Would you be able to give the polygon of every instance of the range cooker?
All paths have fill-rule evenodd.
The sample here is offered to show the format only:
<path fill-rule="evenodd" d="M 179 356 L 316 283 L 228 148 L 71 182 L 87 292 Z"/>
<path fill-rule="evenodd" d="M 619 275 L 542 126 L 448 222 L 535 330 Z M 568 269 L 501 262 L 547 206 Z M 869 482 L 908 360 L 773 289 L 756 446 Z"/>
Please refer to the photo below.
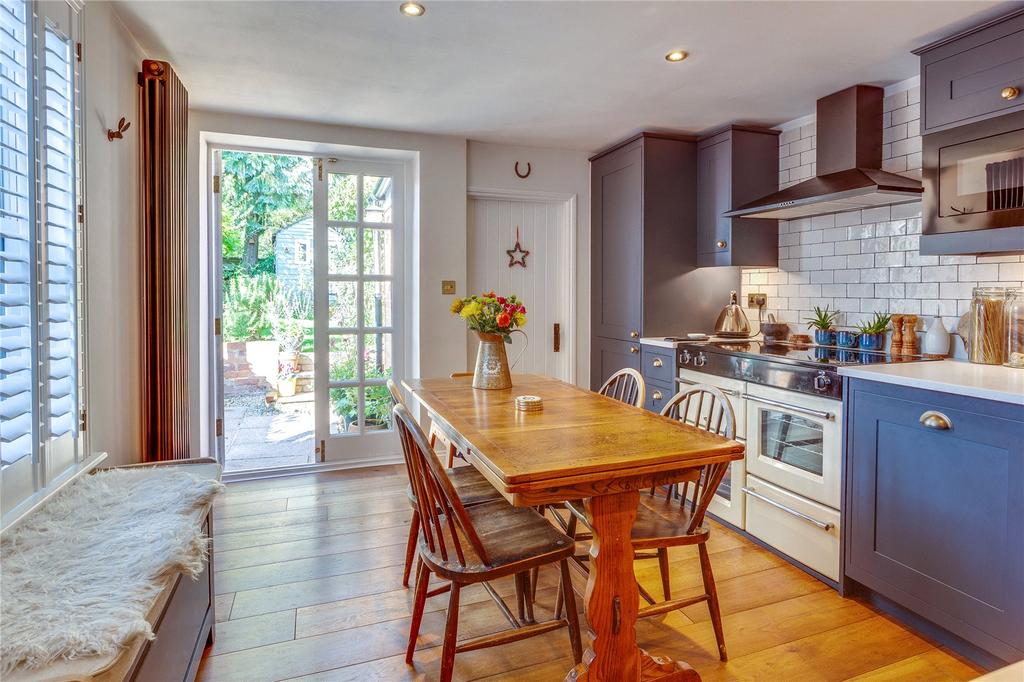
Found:
<path fill-rule="evenodd" d="M 737 418 L 736 437 L 747 445 L 745 459 L 734 462 L 708 511 L 755 537 L 834 585 L 839 576 L 842 415 L 842 380 L 837 371 L 843 365 L 888 363 L 922 360 L 915 356 L 894 356 L 886 353 L 788 343 L 767 344 L 756 340 L 725 340 L 690 341 L 679 339 L 675 346 L 677 385 L 708 384 L 721 389 L 729 398 Z"/>

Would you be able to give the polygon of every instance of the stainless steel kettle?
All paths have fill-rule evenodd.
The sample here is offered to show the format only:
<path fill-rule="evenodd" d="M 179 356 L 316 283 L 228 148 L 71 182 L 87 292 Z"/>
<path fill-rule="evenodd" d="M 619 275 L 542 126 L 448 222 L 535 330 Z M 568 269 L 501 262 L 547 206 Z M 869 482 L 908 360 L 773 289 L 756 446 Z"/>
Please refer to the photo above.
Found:
<path fill-rule="evenodd" d="M 727 338 L 747 338 L 751 337 L 749 321 L 743 310 L 738 303 L 738 296 L 736 291 L 730 291 L 730 303 L 723 309 L 718 318 L 715 327 L 715 335 Z"/>

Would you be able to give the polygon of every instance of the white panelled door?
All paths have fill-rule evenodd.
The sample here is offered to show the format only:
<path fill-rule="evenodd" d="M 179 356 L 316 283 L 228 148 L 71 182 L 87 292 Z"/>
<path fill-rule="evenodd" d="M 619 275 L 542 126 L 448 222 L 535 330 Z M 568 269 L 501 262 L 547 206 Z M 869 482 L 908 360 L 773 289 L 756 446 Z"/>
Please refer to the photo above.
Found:
<path fill-rule="evenodd" d="M 404 165 L 353 160 L 321 159 L 314 187 L 314 275 L 316 428 L 322 461 L 369 462 L 399 452 L 399 442 L 393 431 L 390 396 L 386 384 L 387 379 L 401 380 L 404 351 L 402 246 L 404 238 Z"/>
<path fill-rule="evenodd" d="M 571 201 L 563 199 L 547 201 L 509 199 L 484 195 L 470 196 L 467 205 L 467 258 L 468 294 L 493 291 L 501 295 L 515 294 L 525 301 L 528 321 L 524 330 L 530 339 L 525 353 L 513 369 L 513 373 L 538 373 L 573 383 L 575 362 L 575 329 L 573 307 L 575 268 L 575 221 Z M 507 251 L 515 246 L 517 228 L 522 249 L 529 252 L 525 266 L 510 267 Z M 510 362 L 516 358 L 525 345 L 521 334 L 513 334 L 508 354 Z M 473 369 L 478 343 L 471 335 L 468 345 L 467 368 Z M 558 325 L 557 352 L 555 325 Z"/>

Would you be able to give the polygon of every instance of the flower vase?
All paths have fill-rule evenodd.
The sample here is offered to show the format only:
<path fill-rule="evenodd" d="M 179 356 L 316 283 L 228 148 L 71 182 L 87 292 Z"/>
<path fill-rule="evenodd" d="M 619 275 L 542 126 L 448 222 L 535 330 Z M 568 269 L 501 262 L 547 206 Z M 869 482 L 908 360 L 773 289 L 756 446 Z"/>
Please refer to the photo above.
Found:
<path fill-rule="evenodd" d="M 479 342 L 477 357 L 472 384 L 473 388 L 493 390 L 510 389 L 512 385 L 503 335 L 480 332 L 476 332 Z"/>

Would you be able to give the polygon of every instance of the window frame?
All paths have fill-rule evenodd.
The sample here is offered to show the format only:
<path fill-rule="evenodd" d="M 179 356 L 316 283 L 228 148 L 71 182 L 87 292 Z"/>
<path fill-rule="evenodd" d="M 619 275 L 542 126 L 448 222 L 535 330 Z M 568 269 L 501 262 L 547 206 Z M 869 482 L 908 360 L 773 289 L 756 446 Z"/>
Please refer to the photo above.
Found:
<path fill-rule="evenodd" d="M 96 466 L 106 455 L 87 456 L 90 450 L 85 420 L 87 401 L 86 245 L 85 202 L 85 154 L 82 121 L 84 102 L 81 48 L 82 4 L 79 0 L 36 0 L 25 3 L 27 111 L 29 211 L 28 209 L 31 354 L 32 393 L 31 397 L 32 452 L 0 470 L 0 486 L 4 499 L 0 529 L 6 530 L 37 508 L 68 483 Z M 51 438 L 53 395 L 48 332 L 50 324 L 60 324 L 49 319 L 49 287 L 58 281 L 53 274 L 65 266 L 48 258 L 48 248 L 63 248 L 51 240 L 58 228 L 66 233 L 69 224 L 74 251 L 69 266 L 74 279 L 67 305 L 73 308 L 73 351 L 71 430 Z M 46 149 L 47 135 L 46 117 L 47 33 L 57 36 L 69 48 L 66 56 L 70 79 L 66 92 L 72 97 L 68 103 L 70 142 L 70 192 L 47 181 L 54 167 Z M 47 192 L 70 193 L 69 210 L 62 227 L 54 216 L 64 209 L 48 200 Z"/>

